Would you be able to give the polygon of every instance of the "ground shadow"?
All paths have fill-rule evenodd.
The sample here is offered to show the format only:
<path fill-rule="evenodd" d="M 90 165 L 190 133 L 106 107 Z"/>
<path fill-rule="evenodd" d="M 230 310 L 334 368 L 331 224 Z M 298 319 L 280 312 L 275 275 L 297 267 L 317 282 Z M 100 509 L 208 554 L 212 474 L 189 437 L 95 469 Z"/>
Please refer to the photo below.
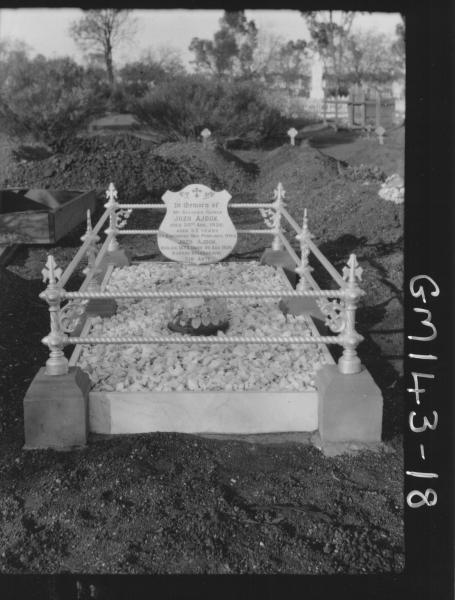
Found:
<path fill-rule="evenodd" d="M 336 132 L 332 127 L 318 132 L 311 132 L 308 137 L 310 145 L 314 148 L 318 149 L 322 149 L 336 145 L 347 144 L 356 141 L 361 135 L 357 130 L 340 129 Z"/>

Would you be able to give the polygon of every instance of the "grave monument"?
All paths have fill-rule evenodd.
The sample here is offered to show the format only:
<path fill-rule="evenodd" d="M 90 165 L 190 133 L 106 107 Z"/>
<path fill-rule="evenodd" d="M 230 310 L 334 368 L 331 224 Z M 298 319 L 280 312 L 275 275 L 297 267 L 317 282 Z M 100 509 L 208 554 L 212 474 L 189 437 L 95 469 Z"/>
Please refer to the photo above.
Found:
<path fill-rule="evenodd" d="M 167 192 L 163 197 L 164 204 L 121 204 L 117 202 L 117 193 L 112 183 L 107 193 L 106 210 L 93 229 L 89 219 L 83 244 L 64 272 L 50 254 L 42 275 L 47 286 L 40 297 L 49 304 L 50 332 L 42 341 L 50 350 L 49 359 L 33 380 L 24 399 L 25 449 L 44 448 L 66 449 L 86 444 L 88 433 L 132 433 L 162 431 L 193 433 L 217 433 L 314 432 L 313 442 L 327 453 L 342 451 L 349 444 L 377 444 L 381 440 L 382 397 L 370 374 L 361 363 L 356 349 L 363 337 L 355 330 L 355 316 L 358 300 L 364 293 L 358 285 L 363 271 L 352 254 L 341 276 L 312 241 L 306 210 L 301 228 L 286 210 L 283 185 L 278 184 L 274 202 L 231 204 L 230 209 L 256 208 L 262 211 L 265 227 L 254 230 L 235 228 L 227 211 L 230 196 L 226 191 L 216 192 L 201 184 L 190 185 L 179 192 Z M 314 385 L 297 390 L 295 374 L 305 375 L 303 364 L 293 373 L 302 351 L 288 372 L 293 388 L 270 391 L 251 390 L 247 387 L 215 391 L 195 391 L 194 383 L 185 390 L 162 391 L 153 387 L 126 389 L 122 386 L 93 392 L 88 372 L 93 373 L 93 364 L 85 371 L 78 364 L 84 348 L 120 346 L 129 356 L 137 346 L 162 349 L 157 355 L 166 357 L 163 345 L 205 344 L 210 364 L 212 343 L 222 347 L 233 344 L 243 358 L 239 361 L 244 376 L 248 379 L 248 357 L 241 348 L 259 344 L 261 357 L 277 344 L 290 348 L 300 344 L 320 347 L 324 360 L 323 365 L 314 376 Z M 240 286 L 224 288 L 209 277 L 199 289 L 177 289 L 173 283 L 160 289 L 158 280 L 146 289 L 143 284 L 109 287 L 110 279 L 130 268 L 128 259 L 119 246 L 117 237 L 131 234 L 156 235 L 160 251 L 173 262 L 161 265 L 180 265 L 180 277 L 184 278 L 184 270 L 210 268 L 232 251 L 239 235 L 269 235 L 273 241 L 261 264 L 272 263 L 279 283 L 272 287 L 265 281 L 251 288 L 244 279 Z M 221 307 L 225 299 L 236 300 L 254 298 L 253 306 L 260 306 L 263 299 L 276 298 L 272 308 L 277 320 L 255 334 L 254 318 L 244 333 L 241 320 L 237 325 L 239 334 L 232 334 L 220 327 L 214 336 L 199 328 L 222 324 L 226 311 Z M 157 329 L 144 327 L 145 313 L 134 322 L 138 332 L 128 326 L 119 333 L 103 332 L 102 317 L 95 314 L 99 305 L 92 300 L 113 302 L 120 299 L 124 303 L 108 307 L 113 311 L 128 310 L 128 299 L 153 301 L 148 319 L 159 313 Z M 124 225 L 133 209 L 166 210 L 159 230 L 127 230 Z M 195 331 L 169 330 L 163 310 L 165 299 L 185 303 L 190 312 L 177 314 Z M 84 255 L 89 259 L 86 277 L 78 292 L 67 291 L 64 286 Z M 313 277 L 309 261 L 310 254 L 328 272 L 337 287 L 322 290 Z M 282 219 L 294 230 L 300 246 L 299 257 L 284 233 Z M 300 280 L 295 290 L 281 269 L 291 261 Z M 300 324 L 300 330 L 281 332 L 287 321 L 280 306 Z M 334 335 L 320 334 L 311 316 L 315 311 Z M 327 344 L 338 344 L 344 349 L 337 365 L 328 351 Z M 107 221 L 106 238 L 95 258 L 94 249 L 100 229 Z M 76 346 L 69 361 L 63 350 L 69 344 Z M 122 355 L 110 360 L 107 368 L 116 369 Z M 196 311 L 215 300 L 214 309 Z M 178 373 L 178 366 L 171 365 L 172 373 Z M 272 368 L 260 369 L 261 377 Z M 81 314 L 86 320 L 80 329 Z M 176 356 L 168 349 L 168 357 Z"/>

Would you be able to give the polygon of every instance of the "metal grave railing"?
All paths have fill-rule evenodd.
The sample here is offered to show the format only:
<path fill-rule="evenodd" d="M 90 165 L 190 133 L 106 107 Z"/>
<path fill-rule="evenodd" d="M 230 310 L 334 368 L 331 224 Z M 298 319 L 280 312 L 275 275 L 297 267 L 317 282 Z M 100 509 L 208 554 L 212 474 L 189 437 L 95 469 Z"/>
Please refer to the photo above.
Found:
<path fill-rule="evenodd" d="M 218 290 L 204 290 L 153 292 L 129 291 L 103 292 L 99 281 L 103 260 L 119 248 L 117 235 L 157 235 L 158 229 L 128 230 L 124 228 L 132 211 L 138 209 L 166 210 L 165 204 L 121 204 L 117 202 L 117 191 L 111 182 L 106 193 L 108 201 L 98 222 L 93 229 L 89 210 L 87 216 L 87 231 L 81 239 L 83 244 L 65 270 L 58 267 L 51 253 L 42 272 L 47 287 L 39 296 L 49 304 L 50 322 L 50 333 L 41 341 L 49 347 L 50 354 L 46 364 L 46 374 L 51 375 L 60 375 L 68 372 L 68 361 L 63 352 L 64 346 L 79 344 L 222 343 L 335 344 L 340 345 L 344 350 L 338 362 L 339 371 L 344 374 L 360 373 L 361 364 L 356 348 L 363 338 L 355 329 L 355 317 L 358 301 L 364 292 L 358 285 L 362 272 L 355 255 L 351 254 L 341 276 L 314 243 L 308 227 L 307 212 L 305 208 L 302 228 L 286 210 L 284 202 L 285 192 L 280 182 L 274 193 L 275 201 L 267 203 L 239 203 L 228 206 L 234 209 L 259 208 L 267 229 L 237 229 L 238 233 L 273 235 L 272 250 L 286 250 L 296 264 L 295 272 L 301 276 L 295 290 L 271 291 L 266 289 L 250 291 Z M 202 336 L 180 335 L 158 336 L 113 336 L 105 337 L 72 335 L 84 314 L 90 299 L 141 298 L 188 298 L 201 297 L 241 298 L 258 297 L 266 298 L 301 297 L 316 298 L 318 306 L 326 317 L 326 325 L 336 335 L 320 336 Z M 339 288 L 331 290 L 321 289 L 312 276 L 309 261 L 310 253 L 320 262 Z M 86 255 L 87 265 L 83 272 L 86 276 L 79 290 L 75 292 L 65 291 L 65 285 L 81 261 Z M 300 258 L 287 238 L 281 225 L 283 217 L 295 232 L 300 246 Z M 107 219 L 106 238 L 98 252 L 96 246 L 100 238 L 98 234 Z"/>

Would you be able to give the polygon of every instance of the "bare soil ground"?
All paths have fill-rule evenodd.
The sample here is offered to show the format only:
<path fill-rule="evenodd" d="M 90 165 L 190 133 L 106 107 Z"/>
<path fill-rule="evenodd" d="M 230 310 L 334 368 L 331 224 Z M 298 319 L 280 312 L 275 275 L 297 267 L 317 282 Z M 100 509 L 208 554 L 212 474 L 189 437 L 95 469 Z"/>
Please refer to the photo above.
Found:
<path fill-rule="evenodd" d="M 288 211 L 301 216 L 305 204 L 310 210 L 310 225 L 322 250 L 339 270 L 353 251 L 364 269 L 365 302 L 358 312 L 359 329 L 365 338 L 358 351 L 384 395 L 383 447 L 379 451 L 327 458 L 308 443 L 307 436 L 230 439 L 171 434 L 153 434 L 108 438 L 94 437 L 86 449 L 66 453 L 23 451 L 22 399 L 33 376 L 46 359 L 46 349 L 39 340 L 48 332 L 48 309 L 38 296 L 43 287 L 40 274 L 49 246 L 22 246 L 9 266 L 0 270 L 0 433 L 0 573 L 290 573 L 314 574 L 400 572 L 404 564 L 401 430 L 402 426 L 402 208 L 377 197 L 378 181 L 356 182 L 344 177 L 335 159 L 348 162 L 366 141 L 356 138 L 347 144 L 345 155 L 336 138 L 320 152 L 308 145 L 265 151 L 236 152 L 239 162 L 229 156 L 223 171 L 223 152 L 217 152 L 215 169 L 211 155 L 194 146 L 168 145 L 151 149 L 165 167 L 153 190 L 164 186 L 173 164 L 183 166 L 191 173 L 190 164 L 197 164 L 197 173 L 224 183 L 234 174 L 240 188 L 260 200 L 270 196 L 279 178 L 287 191 Z M 84 169 L 94 169 L 88 156 L 82 166 L 76 161 L 41 180 L 43 160 L 14 168 L 14 184 L 61 186 L 84 184 Z M 74 254 L 83 230 L 73 232 L 52 249 L 58 263 L 65 267 Z M 152 240 L 130 236 L 124 242 L 135 258 L 152 259 L 158 255 Z M 243 240 L 234 251 L 234 258 L 258 257 L 269 240 Z M 126 166 L 121 172 L 130 201 L 143 201 L 138 185 L 129 182 Z M 131 216 L 131 226 L 153 226 L 153 218 Z M 388 147 L 390 162 L 402 160 L 403 146 Z M 255 211 L 247 211 L 239 225 L 248 226 L 258 221 Z M 75 289 L 81 282 L 80 271 L 70 283 Z M 140 146 L 138 152 L 149 158 L 151 148 Z M 135 163 L 135 172 L 148 173 L 142 163 Z M 125 153 L 120 143 L 116 150 L 120 163 Z M 322 272 L 314 271 L 323 283 Z"/>

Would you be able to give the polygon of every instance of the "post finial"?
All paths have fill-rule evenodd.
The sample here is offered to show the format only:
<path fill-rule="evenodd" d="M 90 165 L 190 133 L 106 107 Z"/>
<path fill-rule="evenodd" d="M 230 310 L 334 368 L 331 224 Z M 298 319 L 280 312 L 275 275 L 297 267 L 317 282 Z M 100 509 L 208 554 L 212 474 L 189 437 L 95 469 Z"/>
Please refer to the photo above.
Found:
<path fill-rule="evenodd" d="M 363 269 L 359 265 L 355 254 L 353 252 L 350 256 L 346 267 L 343 268 L 343 279 L 348 281 L 349 284 L 355 284 L 357 280 L 361 281 L 362 277 Z"/>
<path fill-rule="evenodd" d="M 286 193 L 283 186 L 281 182 L 279 182 L 276 189 L 274 190 L 273 194 L 276 202 L 279 203 L 283 203 L 284 198 Z"/>
<path fill-rule="evenodd" d="M 47 302 L 49 306 L 50 320 L 50 333 L 42 340 L 44 344 L 48 346 L 50 353 L 49 357 L 46 363 L 46 374 L 51 375 L 60 375 L 68 372 L 68 361 L 64 355 L 63 350 L 67 337 L 62 330 L 60 304 L 62 296 L 63 290 L 57 286 L 57 281 L 62 277 L 62 269 L 57 266 L 53 255 L 49 254 L 44 268 L 42 269 L 43 281 L 49 283 L 46 289 L 38 296 Z"/>
<path fill-rule="evenodd" d="M 43 276 L 43 282 L 45 283 L 48 281 L 50 285 L 55 285 L 57 281 L 61 278 L 62 274 L 62 269 L 58 267 L 52 254 L 48 254 L 47 260 L 45 266 L 41 272 Z"/>
<path fill-rule="evenodd" d="M 116 202 L 118 195 L 118 193 L 113 183 L 111 182 L 108 187 L 108 188 L 105 193 L 108 200 L 108 205 L 110 206 Z"/>
<path fill-rule="evenodd" d="M 303 220 L 303 224 L 302 226 L 303 230 L 307 231 L 308 229 L 308 223 L 307 208 L 304 208 Z"/>

